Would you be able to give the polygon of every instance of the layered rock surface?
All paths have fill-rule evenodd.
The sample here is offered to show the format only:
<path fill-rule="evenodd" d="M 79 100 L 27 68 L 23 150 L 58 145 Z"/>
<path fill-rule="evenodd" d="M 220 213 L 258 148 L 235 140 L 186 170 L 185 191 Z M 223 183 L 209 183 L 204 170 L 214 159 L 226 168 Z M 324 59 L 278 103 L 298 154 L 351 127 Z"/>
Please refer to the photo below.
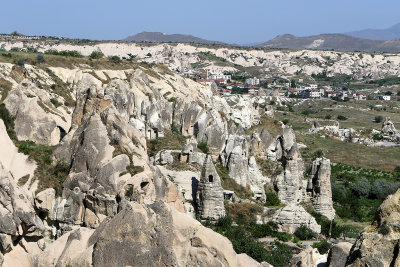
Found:
<path fill-rule="evenodd" d="M 400 266 L 399 247 L 400 232 L 398 227 L 400 216 L 400 189 L 397 192 L 387 198 L 381 205 L 377 211 L 375 221 L 363 231 L 356 241 L 351 250 L 345 266 L 381 266 L 385 267 L 394 266 Z"/>

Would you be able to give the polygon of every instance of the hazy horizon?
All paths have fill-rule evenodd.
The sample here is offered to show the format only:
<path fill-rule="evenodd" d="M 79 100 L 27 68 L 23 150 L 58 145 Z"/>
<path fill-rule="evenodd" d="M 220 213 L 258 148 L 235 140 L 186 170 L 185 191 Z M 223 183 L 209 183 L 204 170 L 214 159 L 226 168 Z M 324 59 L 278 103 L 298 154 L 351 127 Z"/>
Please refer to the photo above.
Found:
<path fill-rule="evenodd" d="M 151 32 L 163 32 L 169 34 L 186 34 L 210 40 L 241 44 L 261 42 L 266 41 L 283 34 L 292 34 L 298 36 L 303 36 L 327 33 L 342 33 L 369 28 L 378 29 L 387 28 L 400 22 L 398 11 L 400 7 L 400 2 L 394 0 L 382 2 L 356 0 L 352 2 L 340 0 L 330 3 L 313 0 L 302 2 L 289 0 L 271 3 L 259 0 L 241 1 L 236 0 L 206 1 L 195 3 L 179 0 L 169 2 L 165 1 L 159 1 L 135 2 L 124 0 L 110 2 L 102 0 L 96 1 L 91 0 L 83 1 L 72 0 L 68 2 L 56 2 L 48 0 L 41 0 L 40 2 L 26 1 L 3 3 L 3 9 L 14 12 L 5 12 L 0 18 L 0 33 L 10 33 L 15 30 L 26 35 L 39 35 L 100 40 L 119 40 L 144 31 Z"/>

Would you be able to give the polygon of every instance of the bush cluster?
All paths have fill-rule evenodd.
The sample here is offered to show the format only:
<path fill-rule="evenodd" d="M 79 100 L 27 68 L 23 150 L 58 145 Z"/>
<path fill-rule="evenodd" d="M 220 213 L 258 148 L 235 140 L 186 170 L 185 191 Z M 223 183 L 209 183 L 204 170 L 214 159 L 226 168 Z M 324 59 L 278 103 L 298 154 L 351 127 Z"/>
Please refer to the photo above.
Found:
<path fill-rule="evenodd" d="M 278 236 L 282 239 L 289 241 L 291 238 L 290 234 L 277 232 L 278 227 L 275 223 L 271 222 L 262 225 L 258 225 L 253 222 L 251 223 L 233 225 L 233 220 L 228 216 L 219 219 L 216 224 L 211 226 L 214 230 L 228 238 L 231 242 L 236 253 L 245 253 L 259 262 L 266 261 L 274 266 L 280 267 L 287 266 L 287 265 L 292 257 L 292 249 L 287 245 L 278 241 L 277 241 L 265 248 L 262 243 L 258 242 L 256 239 L 267 235 L 272 236 Z"/>
<path fill-rule="evenodd" d="M 61 56 L 72 57 L 81 58 L 82 56 L 79 52 L 74 50 L 72 51 L 67 50 L 65 51 L 50 50 L 46 50 L 48 51 L 45 51 L 45 54 Z"/>
<path fill-rule="evenodd" d="M 315 238 L 316 238 L 316 233 L 310 229 L 305 225 L 301 225 L 301 226 L 297 228 L 294 234 L 296 236 L 301 240 L 311 240 Z"/>

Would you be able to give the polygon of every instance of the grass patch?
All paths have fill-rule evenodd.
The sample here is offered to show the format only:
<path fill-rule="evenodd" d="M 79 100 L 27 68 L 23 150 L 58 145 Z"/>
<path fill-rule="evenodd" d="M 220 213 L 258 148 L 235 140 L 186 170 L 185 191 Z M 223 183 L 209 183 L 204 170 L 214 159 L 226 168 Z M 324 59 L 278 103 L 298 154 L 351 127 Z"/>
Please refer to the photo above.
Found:
<path fill-rule="evenodd" d="M 220 164 L 215 164 L 215 167 L 217 172 L 221 179 L 221 184 L 223 188 L 223 189 L 228 190 L 234 191 L 237 196 L 242 199 L 247 199 L 251 198 L 253 194 L 249 187 L 244 187 L 238 184 L 236 181 L 229 177 L 229 172 L 227 168 Z"/>
<path fill-rule="evenodd" d="M 253 222 L 247 222 L 243 224 L 228 216 L 219 219 L 215 225 L 206 224 L 206 226 L 210 227 L 215 231 L 227 237 L 231 242 L 236 253 L 245 253 L 254 259 L 260 262 L 265 261 L 279 267 L 287 266 L 293 254 L 292 249 L 287 245 L 278 241 L 271 244 L 265 244 L 257 241 L 257 238 L 268 235 L 273 236 L 281 236 L 281 238 L 287 240 L 291 238 L 291 235 L 286 233 L 277 232 L 277 225 L 271 222 L 263 225 L 257 225 Z M 286 235 L 286 239 L 282 237 Z"/>
<path fill-rule="evenodd" d="M 37 191 L 39 192 L 47 188 L 54 188 L 57 195 L 61 195 L 62 191 L 62 185 L 68 175 L 69 171 L 69 165 L 63 162 L 56 162 L 54 165 L 51 156 L 56 148 L 53 146 L 39 145 L 29 140 L 18 142 L 17 144 L 19 152 L 29 155 L 29 158 L 34 160 L 38 165 L 35 171 L 34 175 L 35 179 L 39 180 L 39 185 Z"/>
<path fill-rule="evenodd" d="M 298 141 L 306 144 L 307 148 L 302 150 L 302 156 L 306 158 L 312 158 L 312 155 L 319 150 L 322 150 L 325 156 L 333 162 L 340 163 L 345 163 L 345 164 L 363 168 L 375 169 L 389 171 L 393 171 L 396 166 L 400 166 L 400 147 L 370 147 L 363 145 L 344 142 L 328 137 L 324 138 L 314 135 L 303 135 L 297 134 L 296 137 Z"/>
<path fill-rule="evenodd" d="M 164 150 L 182 150 L 184 146 L 186 143 L 186 137 L 182 135 L 179 131 L 173 129 L 172 131 L 166 130 L 164 130 L 164 137 L 162 137 L 155 139 L 151 140 L 147 140 L 146 145 L 147 143 L 147 148 L 149 156 L 155 156 L 159 151 Z"/>
<path fill-rule="evenodd" d="M 251 135 L 254 131 L 259 129 L 266 128 L 272 136 L 277 136 L 282 134 L 282 127 L 280 122 L 279 121 L 269 117 L 265 115 L 264 115 L 260 117 L 260 124 L 252 126 L 250 129 L 246 130 L 245 131 L 247 135 Z"/>
<path fill-rule="evenodd" d="M 8 93 L 12 88 L 12 83 L 11 83 L 8 81 L 1 78 L 0 79 L 0 92 L 1 96 L 0 101 L 1 102 L 5 100 L 8 94 Z"/>
<path fill-rule="evenodd" d="M 14 117 L 12 117 L 5 105 L 3 102 L 1 105 L 0 103 L 0 119 L 2 119 L 4 123 L 8 134 L 11 140 L 16 141 L 17 139 L 16 134 L 14 128 Z"/>

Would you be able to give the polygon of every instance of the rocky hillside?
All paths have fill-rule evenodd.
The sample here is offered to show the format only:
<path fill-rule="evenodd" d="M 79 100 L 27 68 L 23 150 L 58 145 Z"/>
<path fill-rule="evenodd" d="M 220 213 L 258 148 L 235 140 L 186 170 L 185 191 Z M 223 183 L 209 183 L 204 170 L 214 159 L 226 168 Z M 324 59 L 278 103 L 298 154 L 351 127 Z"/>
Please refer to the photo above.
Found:
<path fill-rule="evenodd" d="M 240 67 L 257 68 L 261 73 L 273 75 L 281 74 L 285 76 L 300 73 L 308 76 L 324 72 L 329 76 L 346 74 L 358 79 L 365 77 L 376 79 L 389 76 L 400 76 L 400 56 L 392 54 L 349 53 L 330 51 L 322 51 L 300 50 L 299 51 L 250 49 L 227 47 L 220 46 L 216 47 L 186 44 L 145 44 L 123 43 L 96 43 L 84 45 L 76 45 L 71 43 L 59 41 L 44 41 L 34 40 L 30 41 L 2 40 L 0 46 L 3 50 L 20 49 L 24 50 L 28 49 L 43 52 L 50 50 L 67 51 L 77 51 L 83 55 L 88 56 L 94 51 L 101 51 L 106 56 L 116 56 L 128 58 L 133 57 L 137 60 L 152 63 L 160 63 L 165 64 L 172 70 L 182 72 L 190 70 L 197 65 L 205 65 L 207 69 L 215 69 L 232 72 L 237 71 Z"/>
<path fill-rule="evenodd" d="M 268 48 L 304 49 L 326 50 L 347 51 L 381 52 L 400 52 L 400 41 L 395 39 L 384 41 L 373 39 L 374 40 L 360 38 L 342 34 L 324 34 L 312 36 L 298 37 L 288 34 L 281 35 L 267 42 L 258 45 L 259 47 Z"/>
<path fill-rule="evenodd" d="M 139 42 L 162 43 L 166 43 L 170 42 L 175 43 L 186 43 L 209 44 L 223 44 L 220 42 L 207 40 L 190 35 L 178 34 L 169 34 L 158 32 L 142 32 L 135 35 L 131 36 L 130 36 L 122 40 L 122 41 L 133 42 Z"/>
<path fill-rule="evenodd" d="M 266 250 L 245 249 L 203 225 L 195 219 L 217 221 L 226 215 L 224 200 L 258 206 L 258 224 L 275 225 L 275 235 L 294 234 L 299 227 L 306 227 L 317 233 L 321 233 L 321 227 L 302 204 L 307 203 L 316 211 L 328 218 L 333 218 L 335 212 L 332 206 L 329 159 L 319 158 L 314 161 L 309 176 L 305 177 L 305 166 L 292 128 L 273 120 L 274 109 L 268 105 L 272 97 L 260 96 L 250 98 L 238 96 L 224 98 L 217 95 L 209 88 L 175 74 L 159 65 L 138 64 L 123 70 L 96 69 L 85 66 L 70 69 L 59 67 L 42 68 L 25 64 L 0 63 L 1 98 L 0 109 L 0 135 L 2 146 L 0 153 L 0 212 L 1 262 L 4 266 L 270 266 L 266 261 L 275 261 L 279 255 L 267 254 Z M 285 205 L 271 209 L 261 208 L 268 197 L 276 197 Z M 257 261 L 242 252 L 250 253 Z"/>
<path fill-rule="evenodd" d="M 356 31 L 345 33 L 348 35 L 360 38 L 363 38 L 373 40 L 388 40 L 399 39 L 400 37 L 400 23 L 398 23 L 386 29 L 367 29 Z"/>

